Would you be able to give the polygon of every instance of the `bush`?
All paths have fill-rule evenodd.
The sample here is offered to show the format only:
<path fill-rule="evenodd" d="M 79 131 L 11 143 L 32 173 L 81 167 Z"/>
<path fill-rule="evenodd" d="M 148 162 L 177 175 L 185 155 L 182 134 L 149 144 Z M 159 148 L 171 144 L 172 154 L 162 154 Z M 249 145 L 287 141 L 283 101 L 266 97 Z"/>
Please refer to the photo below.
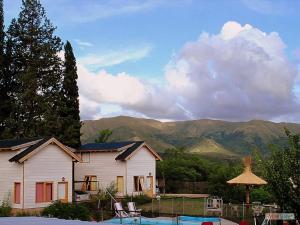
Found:
<path fill-rule="evenodd" d="M 251 192 L 250 197 L 251 201 L 255 201 L 263 203 L 270 203 L 275 202 L 273 197 L 265 188 L 261 187 L 260 188 L 256 188 L 251 190 Z"/>
<path fill-rule="evenodd" d="M 7 217 L 11 216 L 11 213 L 12 209 L 9 203 L 5 201 L 3 201 L 0 207 L 0 217 Z"/>
<path fill-rule="evenodd" d="M 91 198 L 91 204 L 89 204 L 89 208 L 95 209 L 99 210 L 100 208 L 105 209 L 105 208 L 109 209 L 110 208 L 111 196 L 114 198 L 115 198 L 117 191 L 116 185 L 115 182 L 111 182 L 107 187 L 103 189 L 99 189 L 98 193 L 96 195 L 92 195 Z"/>
<path fill-rule="evenodd" d="M 125 196 L 123 200 L 124 203 L 131 202 L 131 201 L 136 203 L 137 205 L 141 205 L 146 204 L 152 202 L 152 198 L 151 198 L 144 194 L 139 194 L 141 195 L 132 196 L 128 196 L 130 195 Z"/>
<path fill-rule="evenodd" d="M 70 219 L 74 220 L 76 219 L 85 221 L 89 221 L 91 217 L 91 214 L 89 210 L 85 207 L 83 205 L 71 203 L 62 203 L 58 201 L 52 204 L 44 209 L 42 213 L 42 216 L 51 217 L 55 217 L 61 219 Z"/>

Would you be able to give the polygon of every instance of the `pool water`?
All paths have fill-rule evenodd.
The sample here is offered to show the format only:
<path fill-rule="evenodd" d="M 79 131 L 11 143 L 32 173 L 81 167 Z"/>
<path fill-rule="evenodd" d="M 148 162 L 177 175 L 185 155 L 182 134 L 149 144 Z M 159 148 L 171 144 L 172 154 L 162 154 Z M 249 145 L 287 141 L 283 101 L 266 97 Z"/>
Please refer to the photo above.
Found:
<path fill-rule="evenodd" d="M 173 225 L 177 224 L 177 222 L 176 218 L 165 219 L 161 218 L 150 218 L 142 217 L 141 219 L 141 223 L 140 224 L 139 218 L 123 218 L 122 221 L 118 218 L 115 218 L 105 221 L 106 223 L 115 224 L 133 224 L 152 225 Z M 183 225 L 199 225 L 203 222 L 220 222 L 220 218 L 208 217 L 197 217 L 183 216 L 179 216 L 178 219 L 178 224 Z"/>

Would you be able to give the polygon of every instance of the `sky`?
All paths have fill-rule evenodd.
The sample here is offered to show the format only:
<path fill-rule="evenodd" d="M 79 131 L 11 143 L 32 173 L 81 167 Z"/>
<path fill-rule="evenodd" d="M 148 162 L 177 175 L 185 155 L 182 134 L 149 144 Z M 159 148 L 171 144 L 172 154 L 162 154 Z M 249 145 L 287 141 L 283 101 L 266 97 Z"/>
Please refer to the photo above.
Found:
<path fill-rule="evenodd" d="M 216 119 L 232 121 L 246 121 L 254 119 L 260 119 L 278 122 L 293 122 L 300 123 L 300 0 L 124 0 L 41 0 L 48 17 L 57 28 L 56 33 L 64 41 L 69 40 L 72 44 L 77 59 L 80 112 L 82 120 L 124 115 L 168 121 L 206 119 Z M 6 28 L 13 17 L 17 17 L 20 10 L 21 0 L 4 0 L 5 20 Z"/>

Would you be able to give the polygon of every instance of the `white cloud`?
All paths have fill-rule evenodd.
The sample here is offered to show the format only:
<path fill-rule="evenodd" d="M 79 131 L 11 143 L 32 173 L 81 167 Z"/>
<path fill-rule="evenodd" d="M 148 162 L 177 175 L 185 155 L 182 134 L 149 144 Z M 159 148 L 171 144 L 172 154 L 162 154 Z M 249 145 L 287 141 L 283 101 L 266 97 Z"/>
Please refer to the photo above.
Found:
<path fill-rule="evenodd" d="M 299 2 L 295 1 L 277 0 L 276 1 L 272 0 L 245 0 L 241 1 L 243 2 L 245 6 L 252 10 L 262 14 L 285 14 L 293 12 L 297 3 L 299 6 Z"/>
<path fill-rule="evenodd" d="M 286 58 L 284 54 L 285 46 L 278 34 L 274 32 L 267 34 L 249 25 L 242 26 L 235 22 L 227 22 L 223 27 L 220 33 L 216 35 L 202 34 L 197 41 L 188 43 L 183 47 L 177 57 L 166 67 L 166 77 L 169 83 L 170 89 L 178 98 L 181 105 L 192 114 L 193 118 L 214 118 L 234 120 L 245 120 L 254 118 L 271 119 L 278 117 L 296 110 L 295 97 L 293 90 L 294 82 L 296 75 L 296 71 Z"/>
<path fill-rule="evenodd" d="M 83 50 L 88 47 L 92 47 L 95 46 L 91 43 L 86 41 L 83 41 L 79 39 L 76 39 L 74 40 L 79 47 L 79 48 Z"/>
<path fill-rule="evenodd" d="M 119 105 L 122 109 L 123 112 L 135 112 L 139 114 L 157 118 L 165 118 L 180 117 L 181 111 L 179 107 L 173 101 L 172 96 L 170 96 L 162 90 L 157 90 L 157 88 L 147 83 L 125 73 L 120 73 L 115 76 L 103 70 L 97 73 L 91 72 L 80 63 L 78 66 L 78 71 L 79 77 L 78 82 L 80 93 L 81 117 L 84 118 L 94 118 L 103 113 L 99 113 L 101 104 L 110 104 Z"/>
<path fill-rule="evenodd" d="M 205 33 L 201 34 L 198 40 L 185 44 L 180 51 L 165 67 L 165 81 L 163 85 L 159 85 L 142 80 L 126 73 L 122 73 L 115 75 L 110 74 L 103 70 L 97 73 L 91 72 L 81 62 L 78 67 L 80 95 L 94 103 L 93 109 L 82 109 L 84 115 L 90 115 L 95 108 L 96 116 L 103 116 L 103 113 L 99 113 L 99 105 L 104 104 L 118 105 L 117 113 L 122 114 L 139 115 L 147 117 L 165 120 L 173 120 L 207 118 L 211 118 L 240 121 L 240 120 L 261 119 L 295 121 L 300 121 L 299 114 L 299 86 L 297 82 L 299 75 L 296 67 L 288 61 L 285 55 L 285 44 L 276 32 L 266 33 L 250 25 L 241 25 L 235 22 L 229 22 L 224 25 L 219 34 L 213 35 Z M 112 115 L 114 109 L 110 107 Z"/>
<path fill-rule="evenodd" d="M 83 57 L 79 58 L 79 62 L 87 67 L 88 67 L 94 70 L 94 69 L 98 69 L 102 67 L 107 67 L 119 64 L 130 61 L 135 61 L 139 60 L 148 56 L 151 51 L 152 47 L 150 45 L 146 45 L 141 47 L 131 48 L 116 50 L 105 52 L 94 54 L 89 54 Z"/>
<path fill-rule="evenodd" d="M 116 0 L 96 1 L 76 0 L 75 2 L 72 0 L 62 0 L 58 2 L 58 10 L 63 9 L 63 13 L 61 12 L 59 13 L 63 14 L 64 18 L 70 21 L 78 23 L 82 23 L 95 21 L 99 19 L 107 18 L 116 16 L 125 15 L 142 12 L 148 11 L 164 5 L 171 5 L 179 1 L 155 0 L 121 0 L 123 1 Z M 48 0 L 44 0 L 45 4 L 50 7 L 53 1 Z"/>

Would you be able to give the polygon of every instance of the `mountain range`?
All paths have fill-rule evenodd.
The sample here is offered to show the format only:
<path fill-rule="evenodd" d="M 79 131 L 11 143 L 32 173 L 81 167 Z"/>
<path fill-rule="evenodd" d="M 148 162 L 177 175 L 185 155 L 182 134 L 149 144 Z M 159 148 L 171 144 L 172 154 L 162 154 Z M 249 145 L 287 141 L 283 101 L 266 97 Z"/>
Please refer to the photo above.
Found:
<path fill-rule="evenodd" d="M 82 143 L 93 142 L 98 135 L 100 130 L 109 129 L 113 131 L 110 141 L 144 140 L 157 151 L 161 153 L 170 148 L 184 147 L 187 152 L 209 156 L 223 158 L 239 158 L 249 153 L 255 149 L 257 149 L 264 154 L 268 154 L 268 145 L 273 144 L 283 146 L 287 144 L 287 139 L 285 133 L 285 127 L 294 133 L 300 133 L 300 124 L 290 123 L 276 123 L 268 121 L 258 120 L 253 120 L 246 122 L 230 122 L 226 121 L 205 119 L 188 121 L 166 122 L 162 122 L 151 119 L 146 119 L 123 116 L 118 117 L 104 118 L 97 120 L 89 120 L 83 121 L 83 125 L 81 129 L 82 135 Z"/>

